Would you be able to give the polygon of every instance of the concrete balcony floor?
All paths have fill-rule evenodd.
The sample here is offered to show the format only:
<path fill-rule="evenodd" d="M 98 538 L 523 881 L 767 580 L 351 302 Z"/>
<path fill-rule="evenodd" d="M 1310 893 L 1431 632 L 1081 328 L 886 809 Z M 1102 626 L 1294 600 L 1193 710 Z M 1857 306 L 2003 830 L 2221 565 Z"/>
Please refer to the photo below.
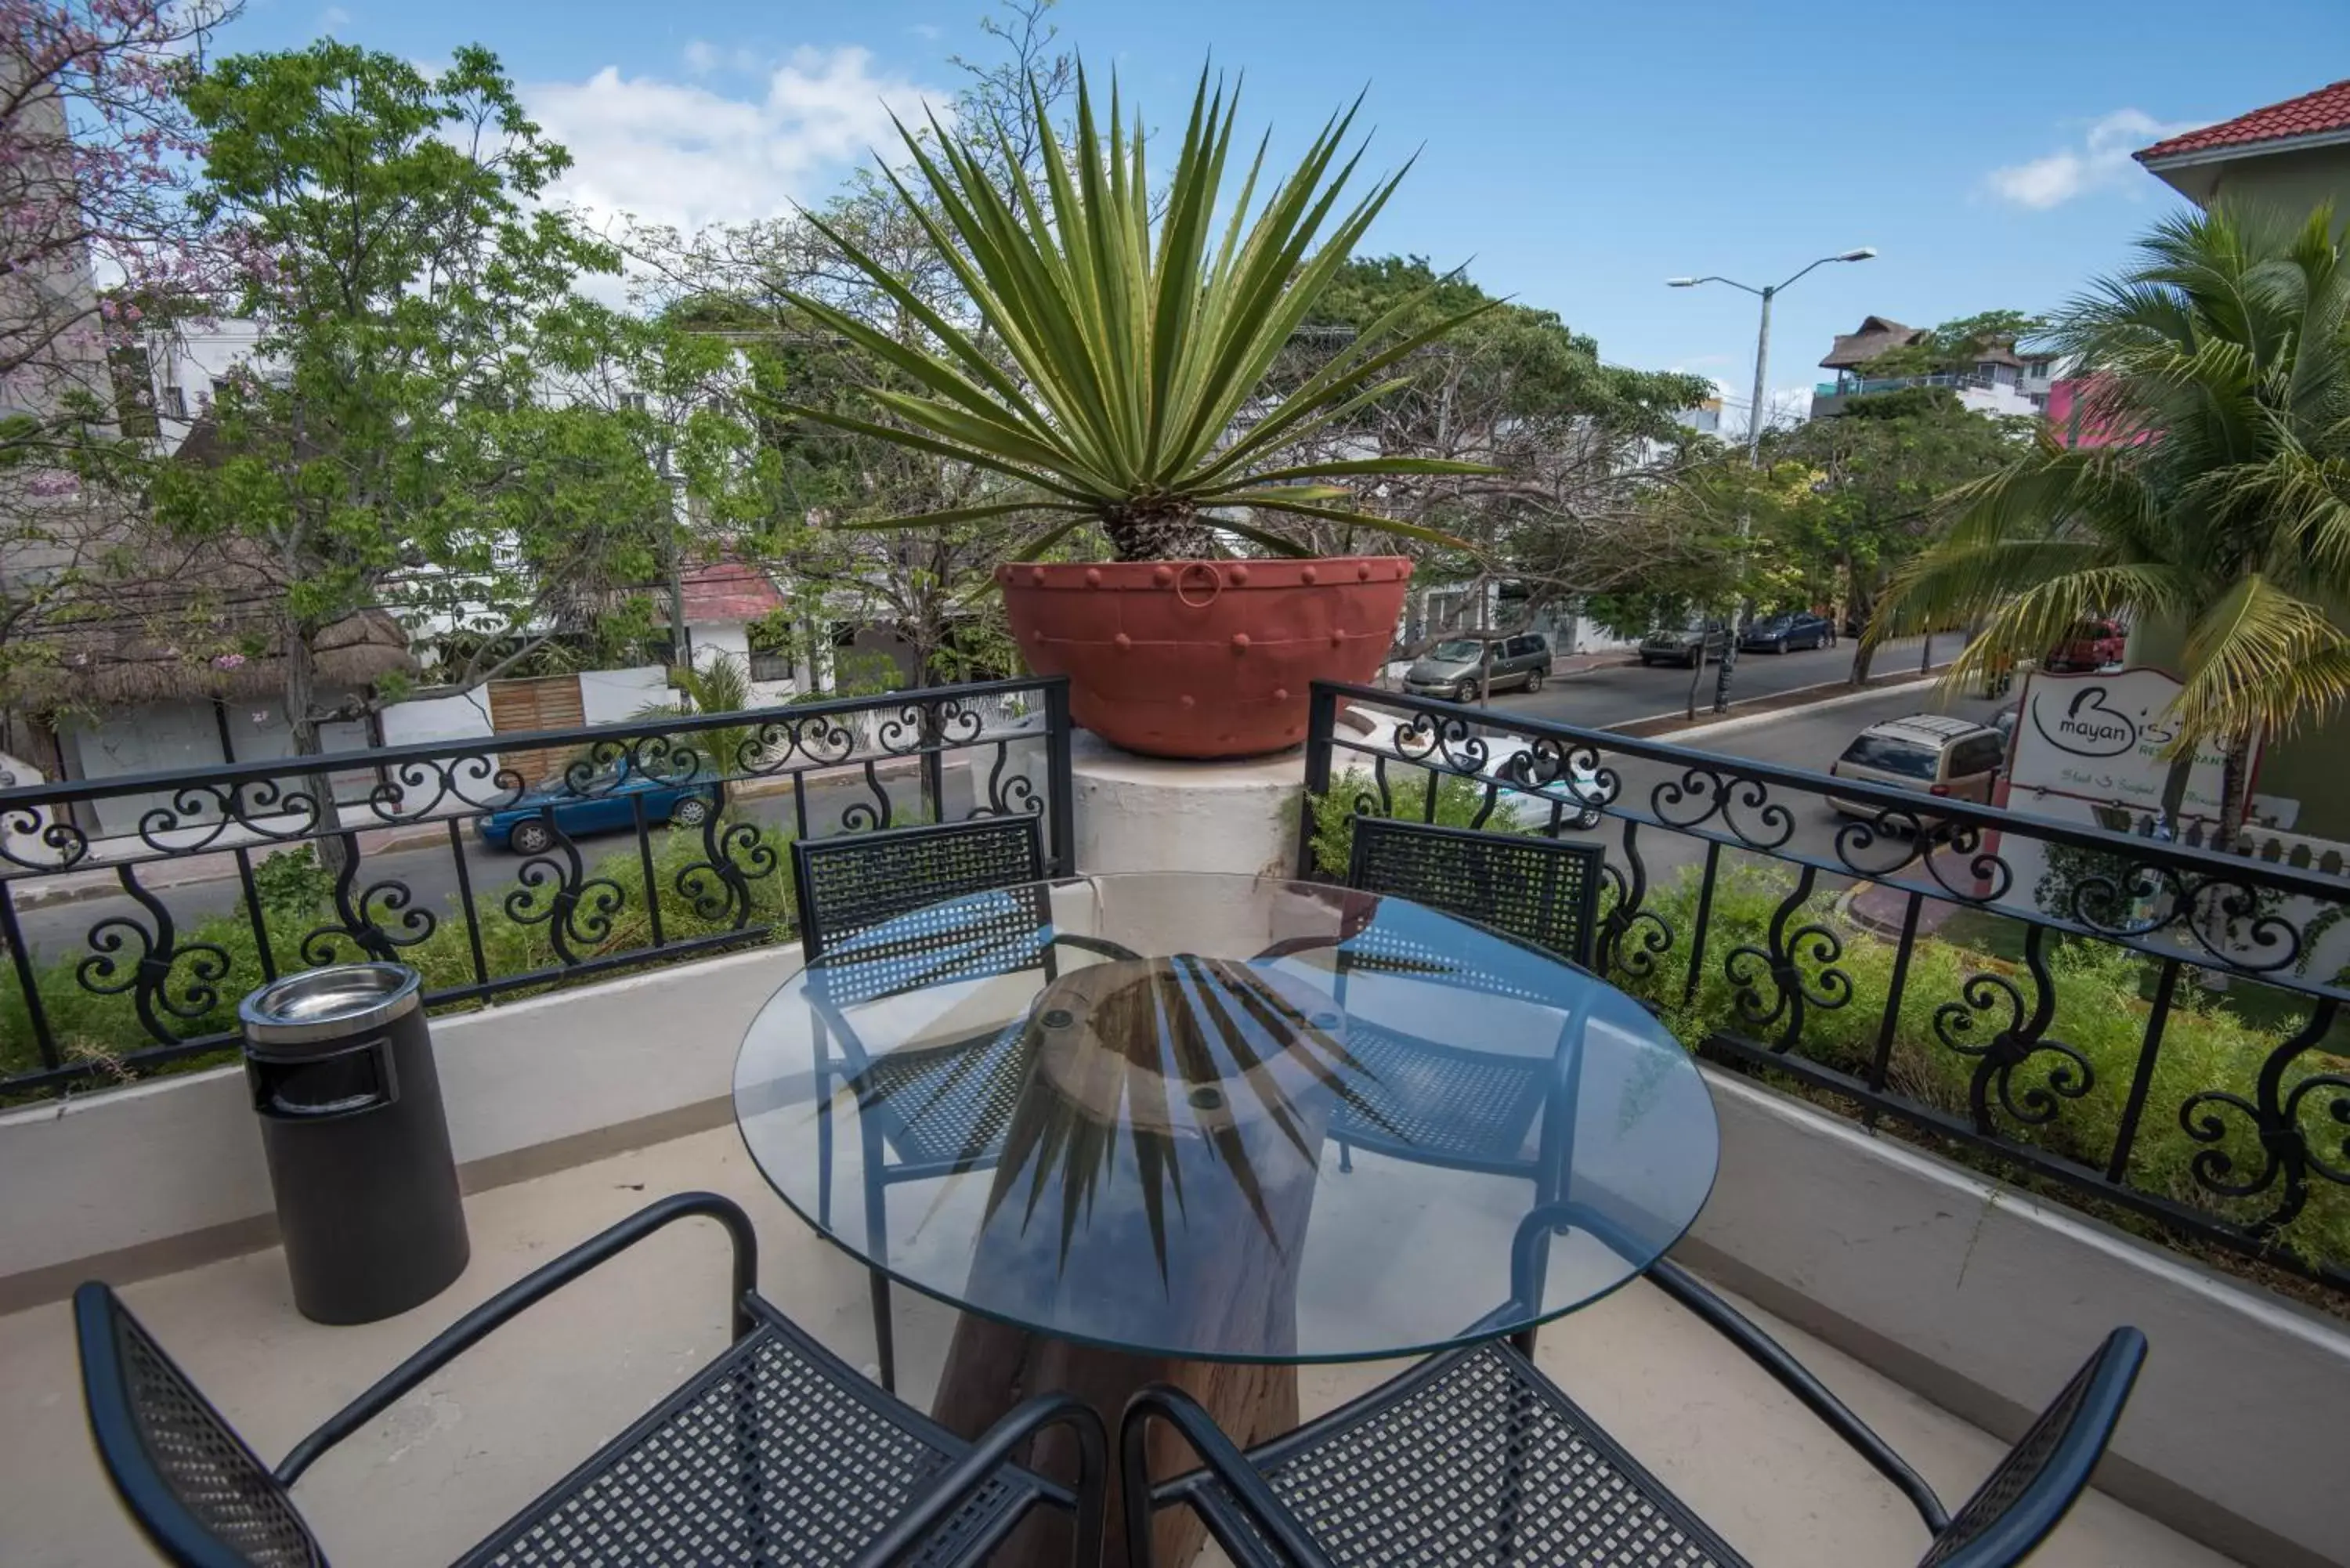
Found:
<path fill-rule="evenodd" d="M 666 1233 L 569 1288 L 470 1353 L 311 1471 L 297 1494 L 338 1568 L 448 1562 L 556 1480 L 724 1344 L 726 1287 L 723 1241 L 706 1226 Z M 681 1138 L 477 1195 L 468 1201 L 474 1260 L 459 1284 L 417 1311 L 376 1325 L 326 1329 L 294 1313 L 279 1254 L 267 1251 L 144 1282 L 124 1292 L 135 1311 L 263 1455 L 273 1461 L 312 1426 L 469 1305 L 655 1196 L 710 1188 L 746 1203 L 762 1232 L 762 1287 L 774 1302 L 858 1364 L 872 1355 L 864 1273 L 813 1234 L 764 1187 L 730 1127 Z M 1760 1372 L 1651 1288 L 1638 1284 L 1543 1331 L 1542 1365 L 1759 1568 L 1914 1563 L 1927 1544 L 1923 1529 L 1896 1494 Z M 60 1303 L 0 1319 L 0 1562 L 20 1568 L 131 1564 L 151 1560 L 108 1490 L 84 1432 L 68 1312 Z M 1757 1315 L 1957 1505 L 1991 1467 L 2002 1446 L 1805 1334 Z M 2229 1561 L 2094 1492 L 2033 1560 L 2038 1568 L 2213 1568 Z M 905 1393 L 926 1400 L 945 1354 L 951 1313 L 901 1290 L 897 1327 Z M 1304 1372 L 1304 1406 L 1311 1416 L 1373 1386 L 1395 1368 L 1357 1365 Z"/>

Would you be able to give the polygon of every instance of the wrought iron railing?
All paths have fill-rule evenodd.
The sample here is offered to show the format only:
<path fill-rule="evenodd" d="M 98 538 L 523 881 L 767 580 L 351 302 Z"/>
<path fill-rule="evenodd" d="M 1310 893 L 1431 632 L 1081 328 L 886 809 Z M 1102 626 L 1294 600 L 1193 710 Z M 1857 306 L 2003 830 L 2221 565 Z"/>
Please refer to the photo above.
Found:
<path fill-rule="evenodd" d="M 1598 965 L 1714 1060 L 1798 1084 L 1872 1120 L 1895 1120 L 2033 1185 L 2086 1196 L 2188 1240 L 2218 1244 L 2350 1291 L 2350 1026 L 2334 1028 L 2350 992 L 2350 881 L 2288 864 L 2268 840 L 2233 855 L 1369 688 L 1315 684 L 1308 729 L 1302 875 L 1341 874 L 1351 819 L 1367 812 L 1508 832 L 1600 838 L 1609 848 Z"/>
<path fill-rule="evenodd" d="M 411 962 L 425 972 L 428 1002 L 444 1006 L 771 940 L 793 923 L 788 839 L 1016 813 L 1040 816 L 1053 867 L 1071 867 L 1068 689 L 1059 679 L 1008 680 L 757 710 L 335 753 L 307 774 L 285 760 L 0 790 L 0 1095 L 21 1099 L 94 1077 L 119 1078 L 208 1056 L 234 1040 L 236 1001 L 285 971 L 362 956 Z M 355 767 L 376 780 L 357 802 L 347 784 Z"/>

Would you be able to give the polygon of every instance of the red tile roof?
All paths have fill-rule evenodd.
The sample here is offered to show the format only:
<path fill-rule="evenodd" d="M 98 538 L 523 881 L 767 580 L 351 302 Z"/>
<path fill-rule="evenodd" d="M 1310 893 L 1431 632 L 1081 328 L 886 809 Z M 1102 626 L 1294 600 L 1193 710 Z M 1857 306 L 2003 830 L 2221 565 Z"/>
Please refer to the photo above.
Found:
<path fill-rule="evenodd" d="M 718 562 L 692 568 L 683 574 L 681 582 L 684 620 L 689 624 L 754 621 L 783 607 L 784 602 L 771 582 L 754 567 L 737 562 Z"/>
<path fill-rule="evenodd" d="M 2177 136 L 2136 152 L 2135 159 L 2143 162 L 2189 153 L 2350 130 L 2350 78 L 2301 96 L 2248 112 L 2234 119 Z"/>

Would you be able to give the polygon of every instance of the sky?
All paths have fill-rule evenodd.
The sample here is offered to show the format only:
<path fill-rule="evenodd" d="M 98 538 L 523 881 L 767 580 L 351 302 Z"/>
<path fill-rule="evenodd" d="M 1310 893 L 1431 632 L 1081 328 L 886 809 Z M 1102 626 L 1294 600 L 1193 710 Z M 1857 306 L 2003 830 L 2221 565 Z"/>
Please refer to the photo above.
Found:
<path fill-rule="evenodd" d="M 1754 364 L 1757 301 L 1729 287 L 1666 288 L 1669 275 L 1718 274 L 1754 286 L 1778 282 L 1816 257 L 1873 244 L 1877 259 L 1815 270 L 1775 304 L 1769 376 L 1774 408 L 1800 402 L 1832 337 L 1872 312 L 1920 327 L 1992 307 L 2046 311 L 2126 259 L 2132 236 L 2184 202 L 2129 160 L 2137 147 L 2350 76 L 2350 0 L 2076 0 L 2070 7 L 2011 0 L 1061 0 L 1053 19 L 1094 72 L 1114 69 L 1153 128 L 1176 135 L 1202 62 L 1245 76 L 1243 129 L 1272 128 L 1275 154 L 1300 150 L 1326 115 L 1365 88 L 1372 169 L 1418 159 L 1363 249 L 1423 254 L 1596 337 L 1608 361 L 1717 378 L 1742 425 Z M 690 226 L 765 216 L 823 198 L 890 132 L 886 111 L 950 99 L 961 77 L 949 56 L 996 58 L 977 25 L 990 0 L 252 0 L 214 45 L 226 51 L 297 47 L 324 33 L 430 63 L 471 41 L 495 50 L 544 126 L 577 158 L 563 193 L 587 208 Z"/>

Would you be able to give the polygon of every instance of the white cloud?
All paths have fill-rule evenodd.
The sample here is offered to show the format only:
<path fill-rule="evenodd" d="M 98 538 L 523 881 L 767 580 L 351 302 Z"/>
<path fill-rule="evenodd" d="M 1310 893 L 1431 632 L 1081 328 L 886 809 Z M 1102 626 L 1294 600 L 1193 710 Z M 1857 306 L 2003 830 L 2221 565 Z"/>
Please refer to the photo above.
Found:
<path fill-rule="evenodd" d="M 682 52 L 684 62 L 689 69 L 697 74 L 705 74 L 717 68 L 722 57 L 717 47 L 699 38 L 688 42 Z"/>
<path fill-rule="evenodd" d="M 321 34 L 330 34 L 348 26 L 353 19 L 351 12 L 339 5 L 329 5 L 319 14 L 317 24 L 317 29 Z"/>
<path fill-rule="evenodd" d="M 935 24 L 924 23 L 917 23 L 910 26 L 908 30 L 916 36 L 925 41 L 934 42 L 943 36 L 943 29 Z"/>
<path fill-rule="evenodd" d="M 702 84 L 627 76 L 608 66 L 582 82 L 541 84 L 525 89 L 529 107 L 550 137 L 568 148 L 576 161 L 556 193 L 602 219 L 623 212 L 682 228 L 771 217 L 822 194 L 844 167 L 895 139 L 889 114 L 919 115 L 925 98 L 943 110 L 949 93 L 876 70 L 868 50 L 852 47 L 828 50 L 803 47 L 765 75 L 757 97 L 733 97 Z M 695 65 L 697 45 L 687 46 L 687 64 Z M 712 63 L 732 59 L 712 48 Z"/>
<path fill-rule="evenodd" d="M 2045 210 L 2095 191 L 2129 182 L 2137 171 L 2131 155 L 2143 147 L 2197 128 L 2202 121 L 2163 122 L 2135 108 L 2116 110 L 2088 123 L 2082 142 L 2035 160 L 1994 170 L 1987 178 L 1988 190 L 2001 200 L 2033 210 Z"/>

